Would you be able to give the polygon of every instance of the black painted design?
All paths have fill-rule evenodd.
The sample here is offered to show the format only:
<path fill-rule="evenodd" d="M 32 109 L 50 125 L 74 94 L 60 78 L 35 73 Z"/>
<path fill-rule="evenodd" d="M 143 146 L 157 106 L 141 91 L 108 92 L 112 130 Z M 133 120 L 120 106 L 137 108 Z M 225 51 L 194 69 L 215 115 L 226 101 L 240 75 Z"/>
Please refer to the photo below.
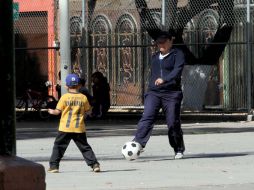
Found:
<path fill-rule="evenodd" d="M 212 65 L 216 64 L 219 58 L 224 50 L 226 45 L 230 38 L 231 33 L 233 28 L 234 18 L 233 8 L 234 6 L 234 0 L 206 0 L 202 1 L 196 0 L 189 0 L 187 8 L 183 8 L 179 9 L 177 7 L 178 0 L 172 0 L 170 3 L 168 8 L 171 12 L 170 16 L 172 16 L 169 30 L 173 30 L 175 33 L 175 44 L 182 44 L 178 46 L 184 51 L 186 58 L 188 64 L 203 64 Z M 209 9 L 214 5 L 216 5 L 219 15 L 220 19 L 217 30 L 210 42 L 205 49 L 200 57 L 195 56 L 190 50 L 184 42 L 183 37 L 183 32 L 185 27 L 190 20 L 196 15 L 204 11 L 205 10 Z M 152 12 L 147 5 L 146 0 L 135 0 L 136 7 L 139 13 L 141 20 L 142 27 L 147 31 L 150 36 L 154 39 L 158 36 L 157 35 L 162 29 L 157 25 L 155 20 L 153 19 Z"/>

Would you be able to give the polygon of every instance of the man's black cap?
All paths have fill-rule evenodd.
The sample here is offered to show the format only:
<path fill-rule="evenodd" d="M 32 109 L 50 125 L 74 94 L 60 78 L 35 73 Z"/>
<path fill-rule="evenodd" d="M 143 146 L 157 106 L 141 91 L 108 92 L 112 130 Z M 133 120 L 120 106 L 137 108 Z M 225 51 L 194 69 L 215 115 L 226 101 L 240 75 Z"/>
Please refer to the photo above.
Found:
<path fill-rule="evenodd" d="M 174 35 L 173 36 L 173 32 L 167 31 L 160 31 L 156 39 L 155 38 L 156 43 L 163 43 L 168 39 L 170 39 L 171 40 Z"/>

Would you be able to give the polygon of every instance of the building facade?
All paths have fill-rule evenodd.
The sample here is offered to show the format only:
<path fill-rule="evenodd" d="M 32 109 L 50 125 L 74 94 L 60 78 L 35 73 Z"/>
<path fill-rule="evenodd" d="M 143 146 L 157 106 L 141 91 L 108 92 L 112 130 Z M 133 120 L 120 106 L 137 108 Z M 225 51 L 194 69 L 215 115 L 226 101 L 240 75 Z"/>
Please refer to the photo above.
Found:
<path fill-rule="evenodd" d="M 14 2 L 18 8 L 18 17 L 14 21 L 16 57 L 17 83 L 17 92 L 22 93 L 26 87 L 30 85 L 34 88 L 37 88 L 47 81 L 51 81 L 53 87 L 48 90 L 50 94 L 56 95 L 53 85 L 56 83 L 56 52 L 54 49 L 50 49 L 53 45 L 56 38 L 55 4 L 55 0 L 15 0 Z"/>

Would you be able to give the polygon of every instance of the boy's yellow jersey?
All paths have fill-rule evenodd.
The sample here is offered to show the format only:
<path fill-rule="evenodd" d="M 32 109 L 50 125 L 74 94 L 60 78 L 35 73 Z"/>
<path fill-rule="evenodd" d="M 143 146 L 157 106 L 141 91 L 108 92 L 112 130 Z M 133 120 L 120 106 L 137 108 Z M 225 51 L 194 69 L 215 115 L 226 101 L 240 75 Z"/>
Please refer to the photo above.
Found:
<path fill-rule="evenodd" d="M 91 108 L 86 96 L 80 93 L 67 93 L 62 96 L 61 97 L 57 105 L 56 109 L 60 110 L 62 112 L 59 127 L 59 131 L 66 132 L 82 133 L 85 132 L 85 126 L 84 122 L 85 112 L 89 111 Z"/>

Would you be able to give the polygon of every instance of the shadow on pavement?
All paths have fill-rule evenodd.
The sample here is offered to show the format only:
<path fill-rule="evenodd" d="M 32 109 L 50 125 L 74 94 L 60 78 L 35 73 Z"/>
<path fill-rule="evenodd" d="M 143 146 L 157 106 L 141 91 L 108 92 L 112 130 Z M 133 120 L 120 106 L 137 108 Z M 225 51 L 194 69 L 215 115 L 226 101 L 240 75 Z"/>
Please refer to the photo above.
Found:
<path fill-rule="evenodd" d="M 200 159 L 219 158 L 234 157 L 238 157 L 245 156 L 254 155 L 254 152 L 235 152 L 233 153 L 211 153 L 191 154 L 186 154 L 182 160 L 191 159 Z M 127 161 L 127 159 L 126 162 L 142 162 L 159 161 L 163 161 L 174 160 L 173 155 L 159 155 L 157 156 L 140 156 L 140 158 L 136 160 L 131 161 Z M 125 160 L 124 158 L 119 155 L 119 157 L 101 156 L 97 156 L 98 160 L 109 161 Z M 36 162 L 45 162 L 49 161 L 50 157 L 49 156 L 37 157 L 29 157 L 25 158 Z M 84 161 L 84 160 L 82 156 L 78 157 L 74 157 L 68 156 L 62 159 L 62 161 Z M 130 172 L 132 170 L 131 168 Z"/>
<path fill-rule="evenodd" d="M 90 126 L 92 125 L 87 126 L 87 137 L 100 137 L 123 136 L 133 136 L 136 130 L 136 125 L 120 125 L 113 124 L 109 125 L 102 125 Z M 35 124 L 29 127 L 17 127 L 16 136 L 17 140 L 31 139 L 40 138 L 52 138 L 56 137 L 58 124 L 57 123 L 53 124 L 46 124 L 48 123 L 40 124 Z M 228 127 L 192 127 L 187 126 L 183 128 L 184 135 L 192 135 L 205 134 L 228 133 L 237 133 L 250 132 L 254 132 L 254 127 L 238 127 L 240 128 Z M 167 126 L 161 126 L 159 127 L 155 126 L 152 135 L 156 136 L 159 135 L 167 135 Z"/>
<path fill-rule="evenodd" d="M 101 170 L 100 174 L 101 173 L 108 173 L 111 172 L 109 173 L 114 172 L 126 172 L 133 171 L 137 171 L 137 169 L 123 169 L 119 170 Z"/>
<path fill-rule="evenodd" d="M 201 154 L 186 154 L 183 159 L 185 160 L 188 159 L 194 159 L 211 158 L 219 158 L 232 157 L 236 157 L 252 155 L 254 154 L 254 152 L 250 153 L 217 153 Z M 154 159 L 154 157 L 146 157 L 141 159 L 144 159 L 143 162 L 150 161 L 159 161 L 174 160 L 173 156 L 170 157 L 172 158 L 160 159 Z"/>
<path fill-rule="evenodd" d="M 233 133 L 250 132 L 254 132 L 254 127 L 246 127 L 238 128 L 230 127 L 232 128 L 226 127 L 204 127 L 188 128 L 187 127 L 183 129 L 183 130 L 185 134 L 202 134 L 219 133 Z"/>

